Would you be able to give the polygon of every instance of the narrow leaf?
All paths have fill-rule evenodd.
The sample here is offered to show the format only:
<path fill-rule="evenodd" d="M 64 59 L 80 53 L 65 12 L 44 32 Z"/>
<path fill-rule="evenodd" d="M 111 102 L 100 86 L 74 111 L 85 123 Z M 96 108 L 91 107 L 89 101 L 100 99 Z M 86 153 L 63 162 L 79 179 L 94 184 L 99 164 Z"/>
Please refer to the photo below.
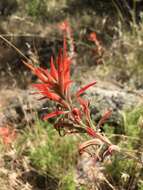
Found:
<path fill-rule="evenodd" d="M 102 117 L 100 121 L 99 122 L 97 127 L 100 128 L 103 123 L 108 119 L 109 119 L 110 115 L 111 117 L 112 111 L 113 110 L 108 110 Z"/>
<path fill-rule="evenodd" d="M 96 132 L 94 131 L 95 130 L 90 127 L 87 127 L 86 130 L 89 136 L 90 135 L 92 137 L 96 137 Z"/>
<path fill-rule="evenodd" d="M 61 100 L 60 96 L 53 92 L 51 92 L 47 90 L 45 91 L 41 91 L 40 93 L 50 99 L 54 101 L 60 102 Z"/>
<path fill-rule="evenodd" d="M 41 91 L 44 90 L 49 90 L 49 87 L 52 85 L 46 84 L 33 84 L 31 85 Z"/>
<path fill-rule="evenodd" d="M 59 115 L 67 113 L 64 111 L 56 111 L 51 113 L 50 113 L 44 116 L 43 120 L 47 120 L 47 119 L 55 117 Z"/>
<path fill-rule="evenodd" d="M 88 90 L 87 89 L 97 83 L 96 82 L 96 81 L 93 82 L 85 86 L 78 91 L 77 91 L 76 95 L 79 96 L 84 93 L 84 91 Z"/>
<path fill-rule="evenodd" d="M 57 81 L 58 79 L 58 73 L 55 67 L 53 57 L 51 57 L 50 66 L 51 70 L 50 68 L 50 73 L 53 78 Z"/>

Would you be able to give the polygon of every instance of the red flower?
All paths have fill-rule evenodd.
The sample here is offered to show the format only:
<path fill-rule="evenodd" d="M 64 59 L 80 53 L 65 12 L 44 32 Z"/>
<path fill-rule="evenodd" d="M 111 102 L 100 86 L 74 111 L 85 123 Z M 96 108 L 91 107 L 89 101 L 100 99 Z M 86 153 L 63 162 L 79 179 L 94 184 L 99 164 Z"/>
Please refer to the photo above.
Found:
<path fill-rule="evenodd" d="M 4 144 L 6 144 L 6 145 L 11 143 L 15 138 L 16 135 L 15 130 L 11 131 L 10 130 L 8 127 L 0 127 L 0 136 L 2 139 Z"/>
<path fill-rule="evenodd" d="M 61 29 L 61 30 L 66 32 L 70 30 L 70 28 L 69 24 L 67 20 L 63 21 L 63 22 L 59 24 L 59 29 Z"/>
<path fill-rule="evenodd" d="M 56 60 L 56 63 L 54 63 L 53 57 L 51 57 L 50 66 L 51 66 L 50 71 L 48 69 L 44 69 L 40 67 L 36 67 L 29 63 L 24 62 L 24 64 L 28 66 L 33 72 L 43 83 L 39 84 L 34 84 L 33 86 L 37 88 L 40 91 L 36 93 L 38 93 L 42 94 L 44 98 L 47 98 L 60 103 L 63 103 L 63 101 L 61 101 L 66 99 L 67 92 L 72 81 L 70 79 L 70 68 L 71 60 L 68 55 L 66 51 L 66 40 L 64 37 L 64 45 L 63 50 L 60 50 L 59 54 Z M 56 67 L 57 64 L 57 69 Z"/>
<path fill-rule="evenodd" d="M 73 116 L 75 121 L 79 124 L 81 120 L 81 113 L 79 109 L 77 108 L 73 108 L 72 113 Z"/>
<path fill-rule="evenodd" d="M 77 94 L 76 92 L 77 97 L 84 93 L 84 91 L 88 90 L 87 89 L 97 83 L 96 82 L 96 81 L 93 82 L 83 87 L 79 90 L 77 92 Z"/>
<path fill-rule="evenodd" d="M 98 145 L 99 147 L 98 151 L 101 147 L 102 149 L 101 145 L 106 144 L 109 148 L 103 154 L 103 158 L 108 154 L 113 152 L 114 150 L 118 150 L 116 146 L 112 145 L 109 139 L 101 133 L 99 129 L 102 125 L 111 115 L 111 111 L 106 112 L 96 126 L 94 124 L 91 117 L 89 105 L 89 101 L 80 96 L 89 88 L 95 84 L 96 84 L 96 80 L 88 84 L 78 90 L 78 91 L 71 95 L 69 88 L 72 82 L 70 78 L 70 66 L 72 59 L 73 61 L 74 47 L 73 39 L 72 37 L 70 27 L 67 21 L 65 21 L 59 25 L 59 26 L 63 33 L 63 49 L 60 49 L 58 56 L 55 60 L 51 56 L 50 65 L 50 70 L 39 67 L 33 66 L 32 62 L 28 63 L 24 62 L 24 64 L 30 68 L 33 72 L 41 81 L 42 83 L 32 85 L 38 90 L 37 94 L 38 93 L 42 94 L 42 98 L 39 99 L 47 98 L 57 103 L 57 109 L 51 113 L 46 114 L 43 118 L 45 120 L 50 119 L 48 118 L 58 117 L 54 123 L 54 128 L 58 131 L 60 136 L 63 136 L 67 134 L 83 133 L 93 138 L 94 139 L 84 142 L 79 148 L 80 153 L 90 146 L 94 145 Z M 0 134 L 2 137 L 5 144 L 9 144 L 14 136 L 14 132 L 10 134 L 8 129 L 2 128 L 4 129 L 0 129 Z M 102 56 L 102 48 L 98 40 L 95 32 L 90 34 L 90 40 L 94 42 L 96 46 L 95 50 L 100 57 Z M 67 51 L 67 39 L 68 43 L 68 54 Z M 97 158 L 99 158 L 97 151 Z"/>
<path fill-rule="evenodd" d="M 55 117 L 59 115 L 67 113 L 68 112 L 62 111 L 56 111 L 45 115 L 43 119 L 46 120 L 50 118 Z"/>
<path fill-rule="evenodd" d="M 93 128 L 89 127 L 87 127 L 86 130 L 88 135 L 89 135 L 94 138 L 97 136 L 97 135 Z"/>
<path fill-rule="evenodd" d="M 59 53 L 56 59 L 56 61 L 54 61 L 53 57 L 51 57 L 50 64 L 50 70 L 39 67 L 34 66 L 32 63 L 28 63 L 24 62 L 24 64 L 30 68 L 33 72 L 42 82 L 43 83 L 37 84 L 32 85 L 39 90 L 38 91 L 36 93 L 44 95 L 39 100 L 47 98 L 60 104 L 65 108 L 69 107 L 68 106 L 68 103 L 67 103 L 70 98 L 68 97 L 70 96 L 69 89 L 70 85 L 72 82 L 70 78 L 70 68 L 71 60 L 69 56 L 68 57 L 67 48 L 66 38 L 64 35 L 63 45 L 63 49 L 60 49 Z M 45 116 L 44 118 L 45 120 L 49 118 L 57 116 L 61 114 L 62 114 L 66 113 L 62 111 L 57 111 L 55 112 L 54 112 Z"/>
<path fill-rule="evenodd" d="M 80 97 L 78 97 L 78 100 L 80 104 L 82 107 L 83 113 L 84 113 L 86 117 L 86 121 L 89 125 L 91 119 L 90 118 L 90 114 L 89 105 L 89 101 L 84 99 Z"/>
<path fill-rule="evenodd" d="M 83 87 L 79 90 L 78 90 L 76 94 L 77 98 L 77 99 L 82 107 L 83 111 L 83 114 L 84 112 L 86 119 L 85 117 L 88 126 L 90 126 L 92 122 L 91 121 L 90 113 L 89 106 L 89 101 L 85 100 L 79 96 L 81 95 L 89 88 L 95 84 L 96 84 L 96 81 L 93 82 Z"/>
<path fill-rule="evenodd" d="M 105 123 L 106 120 L 109 119 L 110 115 L 111 117 L 112 111 L 113 110 L 108 110 L 108 111 L 104 113 L 104 114 L 100 120 L 97 127 L 100 128 L 103 123 Z"/>
<path fill-rule="evenodd" d="M 97 36 L 95 32 L 92 32 L 91 34 L 90 32 L 89 39 L 90 40 L 94 42 L 98 41 L 97 40 Z"/>

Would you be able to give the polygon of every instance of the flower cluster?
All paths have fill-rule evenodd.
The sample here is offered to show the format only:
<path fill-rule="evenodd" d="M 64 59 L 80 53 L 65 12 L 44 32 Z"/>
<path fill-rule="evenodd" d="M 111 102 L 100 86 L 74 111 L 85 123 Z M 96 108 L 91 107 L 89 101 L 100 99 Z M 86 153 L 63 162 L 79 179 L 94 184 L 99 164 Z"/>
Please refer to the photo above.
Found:
<path fill-rule="evenodd" d="M 90 102 L 82 96 L 85 91 L 92 86 L 96 84 L 96 81 L 90 82 L 92 83 L 86 85 L 75 92 L 71 92 L 71 86 L 73 82 L 70 76 L 70 69 L 72 62 L 72 57 L 69 55 L 67 42 L 69 31 L 69 23 L 65 22 L 60 25 L 60 29 L 63 31 L 64 35 L 63 44 L 63 48 L 59 50 L 59 53 L 55 60 L 52 56 L 51 58 L 50 65 L 50 70 L 39 67 L 34 66 L 31 62 L 24 62 L 25 65 L 29 67 L 36 76 L 40 79 L 41 83 L 32 85 L 39 91 L 35 92 L 42 95 L 41 100 L 46 98 L 56 103 L 56 107 L 54 111 L 45 115 L 43 119 L 46 120 L 53 117 L 58 117 L 53 127 L 58 131 L 60 135 L 73 134 L 80 134 L 84 133 L 93 138 L 81 144 L 79 148 L 79 152 L 82 153 L 88 146 L 100 144 L 100 145 L 107 144 L 107 152 L 109 148 L 111 154 L 111 150 L 112 144 L 107 137 L 104 136 L 100 131 L 102 124 L 109 118 L 111 114 L 111 110 L 107 111 L 103 116 L 97 125 L 92 121 L 90 111 Z M 73 46 L 73 39 L 72 44 Z"/>
<path fill-rule="evenodd" d="M 97 37 L 97 34 L 95 32 L 91 32 L 89 36 L 89 40 L 95 44 L 95 48 L 93 50 L 93 55 L 95 58 L 97 64 L 102 64 L 103 62 L 103 58 L 104 50 L 100 42 Z"/>

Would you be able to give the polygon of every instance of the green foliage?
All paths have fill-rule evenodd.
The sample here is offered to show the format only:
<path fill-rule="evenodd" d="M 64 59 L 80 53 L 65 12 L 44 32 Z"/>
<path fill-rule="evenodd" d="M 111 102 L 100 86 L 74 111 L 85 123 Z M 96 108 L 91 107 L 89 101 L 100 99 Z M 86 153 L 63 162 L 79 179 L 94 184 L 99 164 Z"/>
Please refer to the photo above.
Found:
<path fill-rule="evenodd" d="M 74 169 L 76 161 L 77 152 L 77 144 L 79 144 L 79 140 L 77 138 L 70 136 L 70 139 L 68 136 L 61 138 L 53 128 L 51 124 L 37 120 L 33 128 L 26 130 L 22 137 L 21 141 L 18 146 L 25 144 L 22 142 L 27 142 L 28 146 L 24 148 L 26 154 L 31 161 L 32 166 L 40 173 L 46 175 L 50 175 L 55 178 L 59 179 L 58 188 L 60 190 L 76 190 L 76 185 L 74 181 L 74 177 L 75 173 Z M 116 143 L 116 135 L 117 135 L 119 139 L 118 144 L 123 149 L 123 153 L 113 155 L 110 164 L 105 163 L 107 179 L 112 183 L 118 187 L 128 189 L 130 185 L 134 184 L 133 189 L 138 187 L 139 190 L 142 190 L 143 186 L 141 174 L 142 172 L 142 167 L 139 161 L 140 157 L 140 152 L 142 151 L 143 147 L 141 140 L 143 137 L 142 129 L 138 126 L 141 126 L 141 120 L 143 113 L 143 106 L 140 106 L 130 111 L 127 111 L 123 113 L 125 133 L 123 137 L 119 134 L 114 134 L 113 126 L 111 129 L 108 125 L 103 126 L 107 133 L 109 138 L 112 138 L 112 142 L 115 141 Z"/>
<path fill-rule="evenodd" d="M 76 188 L 76 186 L 74 182 L 74 172 L 72 170 L 67 174 L 69 175 L 66 175 L 62 178 L 61 183 L 59 186 L 60 186 L 59 189 L 60 190 L 68 190 L 66 189 L 71 190 L 75 190 Z"/>
<path fill-rule="evenodd" d="M 134 108 L 132 111 L 123 113 L 124 121 L 125 128 L 126 132 L 126 134 L 133 137 L 134 136 L 138 136 L 140 131 L 140 130 L 139 126 L 138 128 L 139 120 L 143 115 L 143 107 L 141 106 Z"/>
<path fill-rule="evenodd" d="M 140 161 L 141 157 L 141 153 L 143 149 L 143 144 L 141 139 L 143 138 L 143 122 L 142 118 L 143 114 L 143 106 L 139 106 L 139 107 L 132 109 L 134 110 L 124 112 L 123 114 L 124 120 L 124 124 L 125 134 L 122 136 L 118 136 L 119 140 L 119 144 L 118 145 L 122 148 L 122 152 L 121 154 L 117 154 L 113 156 L 111 164 L 107 165 L 106 167 L 108 175 L 110 174 L 110 176 L 114 182 L 118 187 L 128 189 L 132 186 L 132 190 L 137 188 L 142 189 L 142 165 Z M 119 134 L 115 134 L 113 135 L 117 135 Z"/>
<path fill-rule="evenodd" d="M 74 137 L 75 138 L 69 137 L 63 137 L 62 139 L 49 123 L 44 122 L 37 120 L 37 121 L 33 128 L 25 131 L 20 140 L 18 144 L 17 149 L 18 150 L 20 150 L 24 148 L 18 148 L 22 146 L 23 142 L 27 142 L 28 146 L 27 149 L 25 146 L 24 151 L 25 153 L 31 161 L 32 166 L 40 173 L 44 175 L 49 175 L 59 180 L 59 188 L 60 190 L 64 190 L 68 189 L 71 190 L 75 190 L 75 184 L 73 176 L 74 174 L 74 169 L 73 169 L 76 161 L 77 153 L 77 149 L 76 144 L 77 146 L 78 140 Z"/>
<path fill-rule="evenodd" d="M 42 18 L 46 17 L 47 9 L 46 1 L 44 0 L 30 0 L 32 1 L 28 1 L 27 4 L 27 9 L 28 15 L 29 15 L 36 18 Z"/>
<path fill-rule="evenodd" d="M 143 180 L 140 180 L 139 185 L 138 186 L 139 190 L 143 190 Z"/>

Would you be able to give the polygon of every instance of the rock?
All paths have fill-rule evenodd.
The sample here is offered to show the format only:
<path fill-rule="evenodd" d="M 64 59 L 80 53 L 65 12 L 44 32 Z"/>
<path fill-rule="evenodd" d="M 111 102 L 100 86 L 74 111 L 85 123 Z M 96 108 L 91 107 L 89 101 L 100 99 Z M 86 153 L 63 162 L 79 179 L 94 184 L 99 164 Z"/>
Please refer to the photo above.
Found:
<path fill-rule="evenodd" d="M 112 115 L 109 120 L 108 123 L 112 124 L 110 125 L 121 126 L 123 122 L 122 114 L 122 111 L 125 110 L 131 109 L 136 106 L 142 103 L 142 96 L 141 94 L 143 93 L 140 89 L 140 91 L 132 92 L 127 91 L 124 89 L 118 88 L 108 84 L 108 85 L 105 82 L 105 86 L 101 85 L 92 87 L 87 91 L 87 95 L 85 95 L 86 98 L 86 96 L 90 97 L 91 101 L 91 113 L 92 117 L 95 121 L 99 121 L 104 113 L 108 110 L 111 109 L 112 111 Z"/>
<path fill-rule="evenodd" d="M 39 95 L 31 95 L 31 92 L 34 90 L 30 88 L 28 89 L 22 90 L 18 89 L 13 91 L 11 90 L 4 90 L 1 92 L 0 99 L 0 125 L 4 124 L 5 123 L 12 123 L 17 127 L 23 126 L 27 124 L 28 123 L 29 124 L 34 121 L 36 117 L 37 112 L 40 117 L 41 118 L 43 114 L 51 112 L 53 107 L 53 102 L 44 100 L 38 101 Z M 112 109 L 112 115 L 108 122 L 110 125 L 115 126 L 121 126 L 123 121 L 121 112 L 126 109 L 131 109 L 137 105 L 142 103 L 142 96 L 139 94 L 142 94 L 142 91 L 132 92 L 127 91 L 124 89 L 119 88 L 116 86 L 104 84 L 104 85 L 99 82 L 98 84 L 93 87 L 89 88 L 87 92 L 84 96 L 91 100 L 91 115 L 93 119 L 97 122 L 101 119 L 102 116 L 107 110 Z M 41 109 L 44 108 L 46 107 L 49 109 Z M 108 88 L 104 87 L 107 86 Z"/>
<path fill-rule="evenodd" d="M 0 126 L 2 126 L 6 124 L 11 124 L 15 126 L 16 127 L 21 127 L 27 124 L 28 124 L 32 123 L 35 120 L 36 116 L 35 112 L 36 113 L 40 112 L 44 106 L 45 102 L 46 101 L 38 101 L 38 95 L 31 95 L 32 90 L 30 89 L 28 90 L 18 90 L 17 93 L 15 93 L 12 95 L 9 91 L 9 95 L 10 97 L 7 97 L 7 103 L 4 103 L 4 105 L 2 105 L 2 110 L 0 113 Z M 6 95 L 8 96 L 8 94 Z"/>

